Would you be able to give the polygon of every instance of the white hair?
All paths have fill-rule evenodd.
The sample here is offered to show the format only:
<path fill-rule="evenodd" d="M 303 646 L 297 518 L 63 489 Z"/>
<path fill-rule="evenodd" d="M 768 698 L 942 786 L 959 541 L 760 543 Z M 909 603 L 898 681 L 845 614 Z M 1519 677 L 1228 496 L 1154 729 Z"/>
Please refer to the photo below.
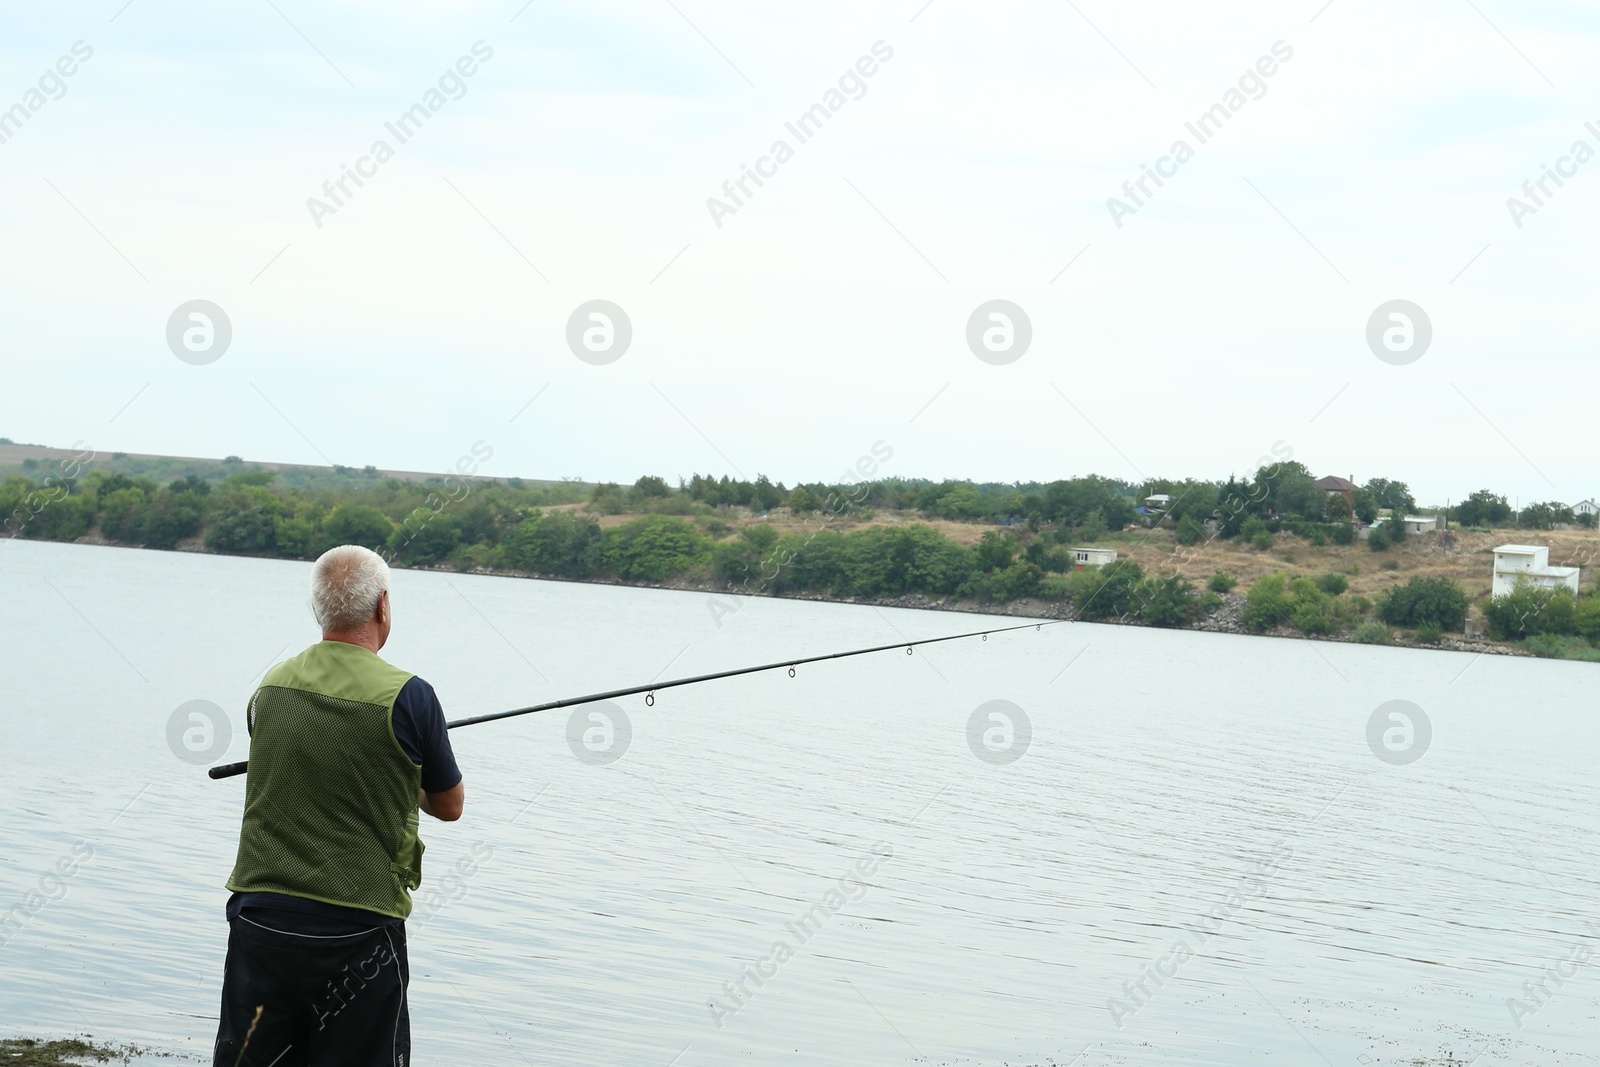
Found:
<path fill-rule="evenodd" d="M 324 632 L 356 628 L 372 618 L 380 596 L 389 588 L 389 570 L 385 560 L 372 550 L 356 545 L 342 545 L 325 551 L 315 562 L 312 576 L 311 607 L 316 620 Z"/>

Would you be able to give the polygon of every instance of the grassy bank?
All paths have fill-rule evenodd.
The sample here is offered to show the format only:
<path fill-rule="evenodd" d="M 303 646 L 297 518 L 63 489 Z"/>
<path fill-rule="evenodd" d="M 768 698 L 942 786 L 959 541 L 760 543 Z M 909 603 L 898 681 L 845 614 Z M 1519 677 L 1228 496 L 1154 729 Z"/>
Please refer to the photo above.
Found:
<path fill-rule="evenodd" d="M 116 1046 L 97 1044 L 77 1038 L 50 1040 L 17 1038 L 13 1039 L 0 1039 L 0 1063 L 17 1067 L 80 1067 L 85 1064 L 107 1063 L 118 1061 L 126 1063 L 134 1057 L 151 1055 L 150 1051 L 131 1046 Z"/>
<path fill-rule="evenodd" d="M 320 467 L 316 476 L 227 460 L 192 469 L 136 457 L 169 473 L 190 470 L 169 482 L 109 469 L 100 456 L 60 460 L 57 476 L 8 478 L 0 484 L 0 506 L 9 536 L 308 560 L 334 544 L 359 543 L 380 551 L 396 566 L 706 590 L 712 592 L 884 603 L 906 598 L 947 609 L 993 611 L 1027 603 L 1027 613 L 1173 627 L 1431 644 L 1482 626 L 1508 650 L 1572 659 L 1600 659 L 1600 602 L 1589 585 L 1582 597 L 1524 598 L 1513 611 L 1489 599 L 1494 546 L 1509 540 L 1548 545 L 1552 564 L 1587 564 L 1597 544 L 1593 530 L 1447 531 L 1372 543 L 1355 538 L 1353 525 L 1215 509 L 1208 526 L 1190 515 L 1173 525 L 1170 514 L 1135 515 L 1127 486 L 1093 477 L 1040 485 L 1000 487 L 894 479 L 812 488 L 700 478 L 673 490 L 660 478 L 641 478 L 633 487 L 484 479 L 477 446 L 452 475 L 409 478 Z M 1079 570 L 1078 548 L 1112 549 L 1118 558 L 1106 567 Z M 999 507 L 1019 513 L 996 521 L 964 514 Z"/>

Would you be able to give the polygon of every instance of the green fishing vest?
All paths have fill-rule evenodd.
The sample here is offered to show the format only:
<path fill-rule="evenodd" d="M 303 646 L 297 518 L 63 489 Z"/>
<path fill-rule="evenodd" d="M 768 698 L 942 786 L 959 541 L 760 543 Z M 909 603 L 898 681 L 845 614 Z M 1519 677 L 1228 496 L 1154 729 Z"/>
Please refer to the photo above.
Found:
<path fill-rule="evenodd" d="M 397 742 L 392 729 L 393 704 L 410 676 L 361 646 L 324 640 L 268 671 L 250 703 L 251 739 L 244 811 L 236 864 L 226 887 L 233 891 L 281 893 L 404 919 L 413 908 L 409 892 L 420 884 L 423 847 L 418 835 L 418 799 L 422 773 Z"/>

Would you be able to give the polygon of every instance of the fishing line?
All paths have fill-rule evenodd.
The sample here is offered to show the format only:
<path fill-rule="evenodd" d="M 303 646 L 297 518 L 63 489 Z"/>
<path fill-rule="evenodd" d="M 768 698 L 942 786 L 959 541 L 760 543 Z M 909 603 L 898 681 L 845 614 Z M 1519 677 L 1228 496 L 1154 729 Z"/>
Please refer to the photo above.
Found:
<path fill-rule="evenodd" d="M 654 693 L 667 689 L 787 667 L 790 677 L 795 677 L 798 665 L 876 653 L 901 648 L 909 655 L 919 646 L 981 636 L 986 642 L 989 635 L 1031 628 L 1039 630 L 1046 625 L 1054 625 L 1069 621 L 1058 619 L 938 637 L 805 657 L 646 684 L 552 701 L 521 708 L 480 715 L 447 722 L 446 729 L 451 729 L 642 693 L 646 694 L 646 706 L 654 706 Z M 214 780 L 245 774 L 247 761 L 211 767 L 207 773 Z"/>

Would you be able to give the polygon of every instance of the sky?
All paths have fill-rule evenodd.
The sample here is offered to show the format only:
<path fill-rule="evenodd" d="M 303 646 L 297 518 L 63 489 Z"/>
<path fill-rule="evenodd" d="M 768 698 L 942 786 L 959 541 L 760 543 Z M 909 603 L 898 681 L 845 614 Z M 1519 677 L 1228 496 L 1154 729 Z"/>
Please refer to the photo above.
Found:
<path fill-rule="evenodd" d="M 0 436 L 63 447 L 444 471 L 477 448 L 486 475 L 621 481 L 706 474 L 832 481 L 875 454 L 880 475 L 1014 482 L 1075 476 L 1224 478 L 1287 457 L 1325 474 L 1406 480 L 1421 503 L 1441 504 L 1486 486 L 1523 503 L 1600 495 L 1591 457 L 1597 209 L 1600 194 L 1600 72 L 1594 63 L 1600 15 L 1577 2 L 1279 2 L 735 3 L 710 0 L 198 3 L 114 0 L 7 8 L 0 59 Z"/>

